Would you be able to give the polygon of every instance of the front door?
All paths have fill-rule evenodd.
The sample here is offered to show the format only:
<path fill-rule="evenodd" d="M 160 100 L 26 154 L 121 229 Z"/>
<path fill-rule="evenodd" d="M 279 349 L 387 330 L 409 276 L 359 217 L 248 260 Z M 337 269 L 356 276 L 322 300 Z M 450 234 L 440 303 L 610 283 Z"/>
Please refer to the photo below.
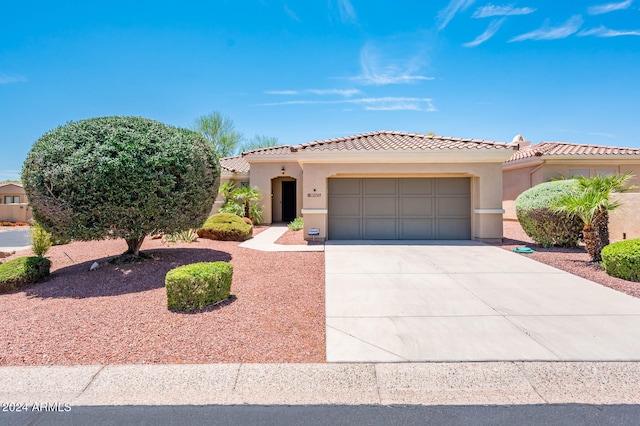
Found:
<path fill-rule="evenodd" d="M 282 222 L 290 222 L 296 218 L 296 181 L 282 181 Z"/>

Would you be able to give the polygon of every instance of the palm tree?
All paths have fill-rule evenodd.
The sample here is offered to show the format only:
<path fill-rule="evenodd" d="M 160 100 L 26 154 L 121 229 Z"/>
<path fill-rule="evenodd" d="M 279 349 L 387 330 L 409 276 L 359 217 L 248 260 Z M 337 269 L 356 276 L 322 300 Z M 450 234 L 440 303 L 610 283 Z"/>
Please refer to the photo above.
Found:
<path fill-rule="evenodd" d="M 636 188 L 635 185 L 624 187 L 633 176 L 630 172 L 623 175 L 610 175 L 606 176 L 598 175 L 592 178 L 587 178 L 581 177 L 577 178 L 577 186 L 579 190 L 584 191 L 590 188 L 594 190 L 607 194 L 607 198 L 611 193 L 622 193 Z M 609 216 L 609 211 L 603 206 L 596 212 L 593 223 L 598 239 L 599 251 L 610 243 L 609 238 L 608 222 Z"/>
<path fill-rule="evenodd" d="M 236 189 L 234 182 L 226 182 L 222 184 L 221 184 L 219 188 L 219 192 L 224 198 L 224 200 L 223 205 L 233 198 L 233 193 Z"/>
<path fill-rule="evenodd" d="M 618 207 L 620 204 L 609 199 L 610 192 L 600 190 L 599 188 L 587 186 L 585 189 L 576 194 L 567 194 L 559 198 L 553 210 L 560 212 L 564 212 L 571 216 L 576 216 L 583 221 L 583 237 L 587 251 L 594 262 L 601 260 L 601 249 L 598 235 L 595 227 L 595 223 L 602 211 L 611 211 Z"/>
<path fill-rule="evenodd" d="M 233 199 L 239 204 L 244 207 L 244 217 L 251 217 L 251 202 L 259 200 L 263 197 L 260 192 L 257 188 L 252 188 L 248 186 L 244 186 L 234 191 L 232 194 Z"/>

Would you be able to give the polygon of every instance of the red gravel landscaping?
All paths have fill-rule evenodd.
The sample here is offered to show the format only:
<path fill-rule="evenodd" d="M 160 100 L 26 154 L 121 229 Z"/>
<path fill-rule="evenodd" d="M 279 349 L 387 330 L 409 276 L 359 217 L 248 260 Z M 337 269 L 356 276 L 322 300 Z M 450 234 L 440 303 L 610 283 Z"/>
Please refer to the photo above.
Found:
<path fill-rule="evenodd" d="M 240 248 L 236 242 L 220 242 L 202 239 L 190 244 L 169 244 L 147 239 L 141 249 L 153 255 L 153 259 L 138 263 L 115 265 L 108 263 L 109 258 L 127 250 L 124 240 L 77 242 L 52 248 L 47 255 L 53 262 L 50 280 L 13 293 L 0 295 L 0 365 L 57 365 L 147 363 L 276 363 L 325 362 L 324 254 L 320 252 L 297 252 L 269 253 Z M 232 292 L 237 298 L 195 313 L 178 313 L 167 310 L 164 278 L 167 270 L 188 263 L 219 260 L 230 261 L 234 266 Z M 95 260 L 101 266 L 90 273 L 89 268 Z M 12 257 L 31 253 L 23 250 Z"/>
<path fill-rule="evenodd" d="M 584 247 L 570 248 L 561 248 L 557 247 L 545 248 L 534 243 L 526 234 L 518 222 L 514 221 L 504 221 L 504 242 L 495 245 L 508 250 L 512 250 L 517 247 L 527 246 L 535 250 L 535 253 L 521 255 L 571 273 L 635 297 L 640 297 L 640 283 L 632 282 L 609 276 L 600 265 L 592 263 Z"/>

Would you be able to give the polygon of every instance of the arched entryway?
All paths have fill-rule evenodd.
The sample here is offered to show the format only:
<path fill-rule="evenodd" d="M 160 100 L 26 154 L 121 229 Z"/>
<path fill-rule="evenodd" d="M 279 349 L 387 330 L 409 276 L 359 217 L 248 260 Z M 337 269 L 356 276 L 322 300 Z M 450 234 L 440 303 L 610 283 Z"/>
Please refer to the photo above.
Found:
<path fill-rule="evenodd" d="M 296 218 L 297 214 L 297 182 L 295 178 L 288 177 L 279 177 L 272 180 L 272 222 L 290 222 Z"/>

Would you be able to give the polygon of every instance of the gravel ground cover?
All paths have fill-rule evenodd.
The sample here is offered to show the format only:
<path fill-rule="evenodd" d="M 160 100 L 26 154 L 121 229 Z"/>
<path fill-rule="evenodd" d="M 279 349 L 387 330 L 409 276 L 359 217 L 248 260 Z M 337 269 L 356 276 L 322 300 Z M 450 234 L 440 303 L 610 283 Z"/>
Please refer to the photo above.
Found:
<path fill-rule="evenodd" d="M 592 263 L 589 256 L 583 246 L 575 248 L 560 248 L 556 247 L 546 248 L 536 244 L 528 237 L 518 222 L 514 221 L 504 221 L 504 235 L 503 242 L 495 245 L 507 250 L 512 250 L 517 247 L 527 246 L 535 250 L 535 253 L 527 254 L 519 254 L 573 274 L 636 297 L 640 297 L 640 283 L 632 282 L 609 276 L 599 264 Z"/>
<path fill-rule="evenodd" d="M 194 243 L 169 244 L 147 238 L 142 249 L 154 257 L 141 263 L 111 264 L 107 261 L 127 249 L 123 240 L 108 240 L 92 242 L 77 242 L 52 248 L 47 256 L 54 262 L 50 280 L 13 293 L 0 295 L 0 365 L 58 365 L 148 363 L 280 363 L 325 362 L 324 255 L 318 252 L 269 253 L 240 248 L 236 242 L 222 242 L 200 239 Z M 167 271 L 182 264 L 218 260 L 230 261 L 234 266 L 232 292 L 237 298 L 189 315 L 167 310 L 164 278 Z M 89 268 L 95 260 L 101 266 L 90 273 Z M 12 256 L 29 255 L 31 251 L 21 251 Z M 266 228 L 256 227 L 256 234 Z"/>
<path fill-rule="evenodd" d="M 322 245 L 324 242 L 314 241 L 306 241 L 304 238 L 304 232 L 301 230 L 295 231 L 288 229 L 279 239 L 275 241 L 276 244 L 287 245 Z"/>

